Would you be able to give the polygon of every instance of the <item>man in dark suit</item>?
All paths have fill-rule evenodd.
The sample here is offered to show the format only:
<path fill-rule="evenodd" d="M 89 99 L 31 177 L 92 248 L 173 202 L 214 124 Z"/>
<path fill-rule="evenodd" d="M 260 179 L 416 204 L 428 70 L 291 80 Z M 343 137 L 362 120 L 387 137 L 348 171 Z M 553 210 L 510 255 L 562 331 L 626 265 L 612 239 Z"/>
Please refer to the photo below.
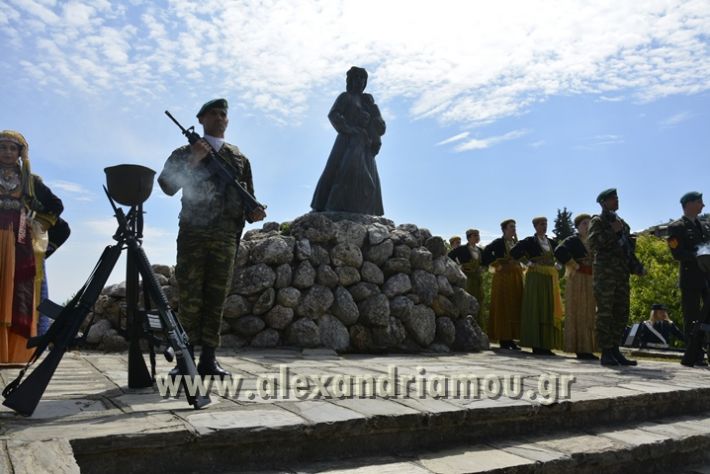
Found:
<path fill-rule="evenodd" d="M 679 286 L 681 290 L 681 301 L 684 319 L 685 332 L 687 341 L 691 340 L 690 336 L 695 322 L 700 320 L 703 311 L 707 309 L 710 302 L 710 276 L 702 271 L 698 265 L 696 253 L 700 245 L 710 242 L 710 224 L 698 218 L 704 206 L 701 192 L 687 192 L 680 200 L 683 210 L 683 216 L 669 225 L 669 235 L 667 242 L 673 256 L 680 264 Z M 684 360 L 684 365 L 707 365 L 701 351 L 699 360 L 693 361 Z"/>

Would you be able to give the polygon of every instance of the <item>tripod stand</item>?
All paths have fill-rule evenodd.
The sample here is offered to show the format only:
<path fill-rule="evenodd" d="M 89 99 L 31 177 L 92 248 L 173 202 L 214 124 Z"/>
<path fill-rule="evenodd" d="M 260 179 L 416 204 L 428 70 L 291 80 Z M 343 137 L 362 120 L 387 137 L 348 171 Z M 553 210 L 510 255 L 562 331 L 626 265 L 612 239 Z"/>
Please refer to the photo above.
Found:
<path fill-rule="evenodd" d="M 70 348 L 83 342 L 86 336 L 76 337 L 84 320 L 96 302 L 123 250 L 127 248 L 126 283 L 127 315 L 127 332 L 129 343 L 128 381 L 131 388 L 150 387 L 153 383 L 155 360 L 151 346 L 152 373 L 148 372 L 140 347 L 140 338 L 147 337 L 152 345 L 163 341 L 153 334 L 159 332 L 163 334 L 167 347 L 164 353 L 169 362 L 175 355 L 188 402 L 197 409 L 210 403 L 209 396 L 189 394 L 186 377 L 193 380 L 198 376 L 195 364 L 188 350 L 189 339 L 170 307 L 159 285 L 141 244 L 143 221 L 142 204 L 150 193 L 154 172 L 147 168 L 135 165 L 121 165 L 106 169 L 109 188 L 104 188 L 119 224 L 113 238 L 117 243 L 105 248 L 98 262 L 85 284 L 65 307 L 60 306 L 45 299 L 39 309 L 56 320 L 44 335 L 32 338 L 28 341 L 27 348 L 36 347 L 31 359 L 16 379 L 3 390 L 4 405 L 28 417 L 33 413 L 65 352 Z M 24 373 L 42 354 L 52 343 L 52 350 L 23 382 Z M 138 289 L 139 275 L 143 282 L 146 311 L 138 311 Z M 139 192 L 126 193 L 124 188 L 115 184 L 115 180 L 134 184 L 138 182 Z M 114 203 L 114 198 L 120 203 L 132 206 L 127 214 Z M 156 312 L 149 312 L 149 300 L 156 304 Z"/>

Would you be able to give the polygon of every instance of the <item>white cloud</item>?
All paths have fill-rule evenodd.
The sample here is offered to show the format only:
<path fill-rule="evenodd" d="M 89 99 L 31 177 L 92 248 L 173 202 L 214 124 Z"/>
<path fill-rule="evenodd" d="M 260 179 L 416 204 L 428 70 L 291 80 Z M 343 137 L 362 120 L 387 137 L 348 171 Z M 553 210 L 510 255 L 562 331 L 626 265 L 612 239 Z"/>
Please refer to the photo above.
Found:
<path fill-rule="evenodd" d="M 463 132 L 461 133 L 444 140 L 437 143 L 436 145 L 438 146 L 451 143 L 457 141 L 464 139 L 469 136 L 469 132 Z"/>
<path fill-rule="evenodd" d="M 584 139 L 582 144 L 575 146 L 575 148 L 580 149 L 587 150 L 614 145 L 619 145 L 624 143 L 624 139 L 623 136 L 615 134 L 601 134 L 595 136 Z"/>
<path fill-rule="evenodd" d="M 635 100 L 649 101 L 674 94 L 693 94 L 709 89 L 710 58 L 707 53 L 710 30 L 710 3 L 700 0 L 628 2 L 540 1 L 478 2 L 451 0 L 447 2 L 350 0 L 334 1 L 289 0 L 263 3 L 221 0 L 173 0 L 160 9 L 148 2 L 12 0 L 2 7 L 0 38 L 19 46 L 6 61 L 25 61 L 18 84 L 30 78 L 33 85 L 63 92 L 78 89 L 98 101 L 116 92 L 139 102 L 150 101 L 176 87 L 203 92 L 206 83 L 217 93 L 229 93 L 249 108 L 256 108 L 282 121 L 297 119 L 305 113 L 311 96 L 343 82 L 346 69 L 356 63 L 370 71 L 370 88 L 384 105 L 394 97 L 409 100 L 411 116 L 474 126 L 523 113 L 533 104 L 559 94 L 596 94 L 601 101 Z"/>
<path fill-rule="evenodd" d="M 674 127 L 688 120 L 695 115 L 690 112 L 684 111 L 675 114 L 665 119 L 660 122 L 660 126 L 663 128 L 667 128 Z"/>
<path fill-rule="evenodd" d="M 73 199 L 79 201 L 89 202 L 94 200 L 95 195 L 80 184 L 62 180 L 55 180 L 53 181 L 49 181 L 47 184 L 53 192 L 63 198 L 67 195 Z"/>
<path fill-rule="evenodd" d="M 528 130 L 514 130 L 503 135 L 495 136 L 482 139 L 472 139 L 458 145 L 453 149 L 457 152 L 460 152 L 485 149 L 497 144 L 519 138 L 527 134 Z"/>

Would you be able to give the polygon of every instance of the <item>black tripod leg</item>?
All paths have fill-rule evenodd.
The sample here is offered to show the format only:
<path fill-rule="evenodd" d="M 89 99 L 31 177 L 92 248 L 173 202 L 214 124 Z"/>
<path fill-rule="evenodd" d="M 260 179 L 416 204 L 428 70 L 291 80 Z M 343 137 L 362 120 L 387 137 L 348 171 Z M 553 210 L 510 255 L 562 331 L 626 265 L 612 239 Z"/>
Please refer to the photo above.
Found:
<path fill-rule="evenodd" d="M 140 340 L 143 335 L 143 325 L 140 319 L 140 314 L 138 310 L 138 285 L 139 273 L 136 258 L 136 251 L 129 246 L 127 254 L 126 273 L 126 306 L 129 340 L 128 373 L 128 384 L 129 388 L 144 388 L 153 386 L 153 378 L 147 368 L 140 346 Z"/>

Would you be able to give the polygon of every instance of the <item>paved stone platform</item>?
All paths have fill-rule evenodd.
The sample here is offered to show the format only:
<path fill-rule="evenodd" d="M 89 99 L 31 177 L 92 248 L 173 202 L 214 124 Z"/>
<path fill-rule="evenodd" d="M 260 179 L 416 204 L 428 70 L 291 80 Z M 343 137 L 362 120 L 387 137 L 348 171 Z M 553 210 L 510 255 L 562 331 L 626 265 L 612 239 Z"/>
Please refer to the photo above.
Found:
<path fill-rule="evenodd" d="M 285 472 L 579 472 L 579 459 L 595 459 L 589 452 L 621 452 L 618 464 L 597 460 L 599 466 L 612 466 L 647 458 L 653 446 L 673 446 L 695 462 L 710 441 L 710 369 L 686 368 L 674 361 L 641 360 L 639 367 L 606 368 L 593 361 L 578 361 L 571 356 L 539 357 L 503 350 L 458 354 L 383 355 L 339 355 L 326 350 L 276 350 L 222 351 L 219 361 L 239 379 L 239 393 L 218 393 L 213 385 L 211 405 L 194 411 L 184 398 L 163 398 L 157 388 L 127 389 L 127 354 L 73 352 L 66 355 L 33 416 L 26 418 L 0 406 L 0 473 L 69 472 L 132 472 L 238 472 L 269 469 Z M 15 378 L 18 368 L 0 368 L 0 386 Z M 172 366 L 159 357 L 158 374 L 166 374 Z M 454 382 L 469 381 L 470 392 L 454 390 L 467 384 Z M 348 397 L 347 386 L 355 387 Z"/>

